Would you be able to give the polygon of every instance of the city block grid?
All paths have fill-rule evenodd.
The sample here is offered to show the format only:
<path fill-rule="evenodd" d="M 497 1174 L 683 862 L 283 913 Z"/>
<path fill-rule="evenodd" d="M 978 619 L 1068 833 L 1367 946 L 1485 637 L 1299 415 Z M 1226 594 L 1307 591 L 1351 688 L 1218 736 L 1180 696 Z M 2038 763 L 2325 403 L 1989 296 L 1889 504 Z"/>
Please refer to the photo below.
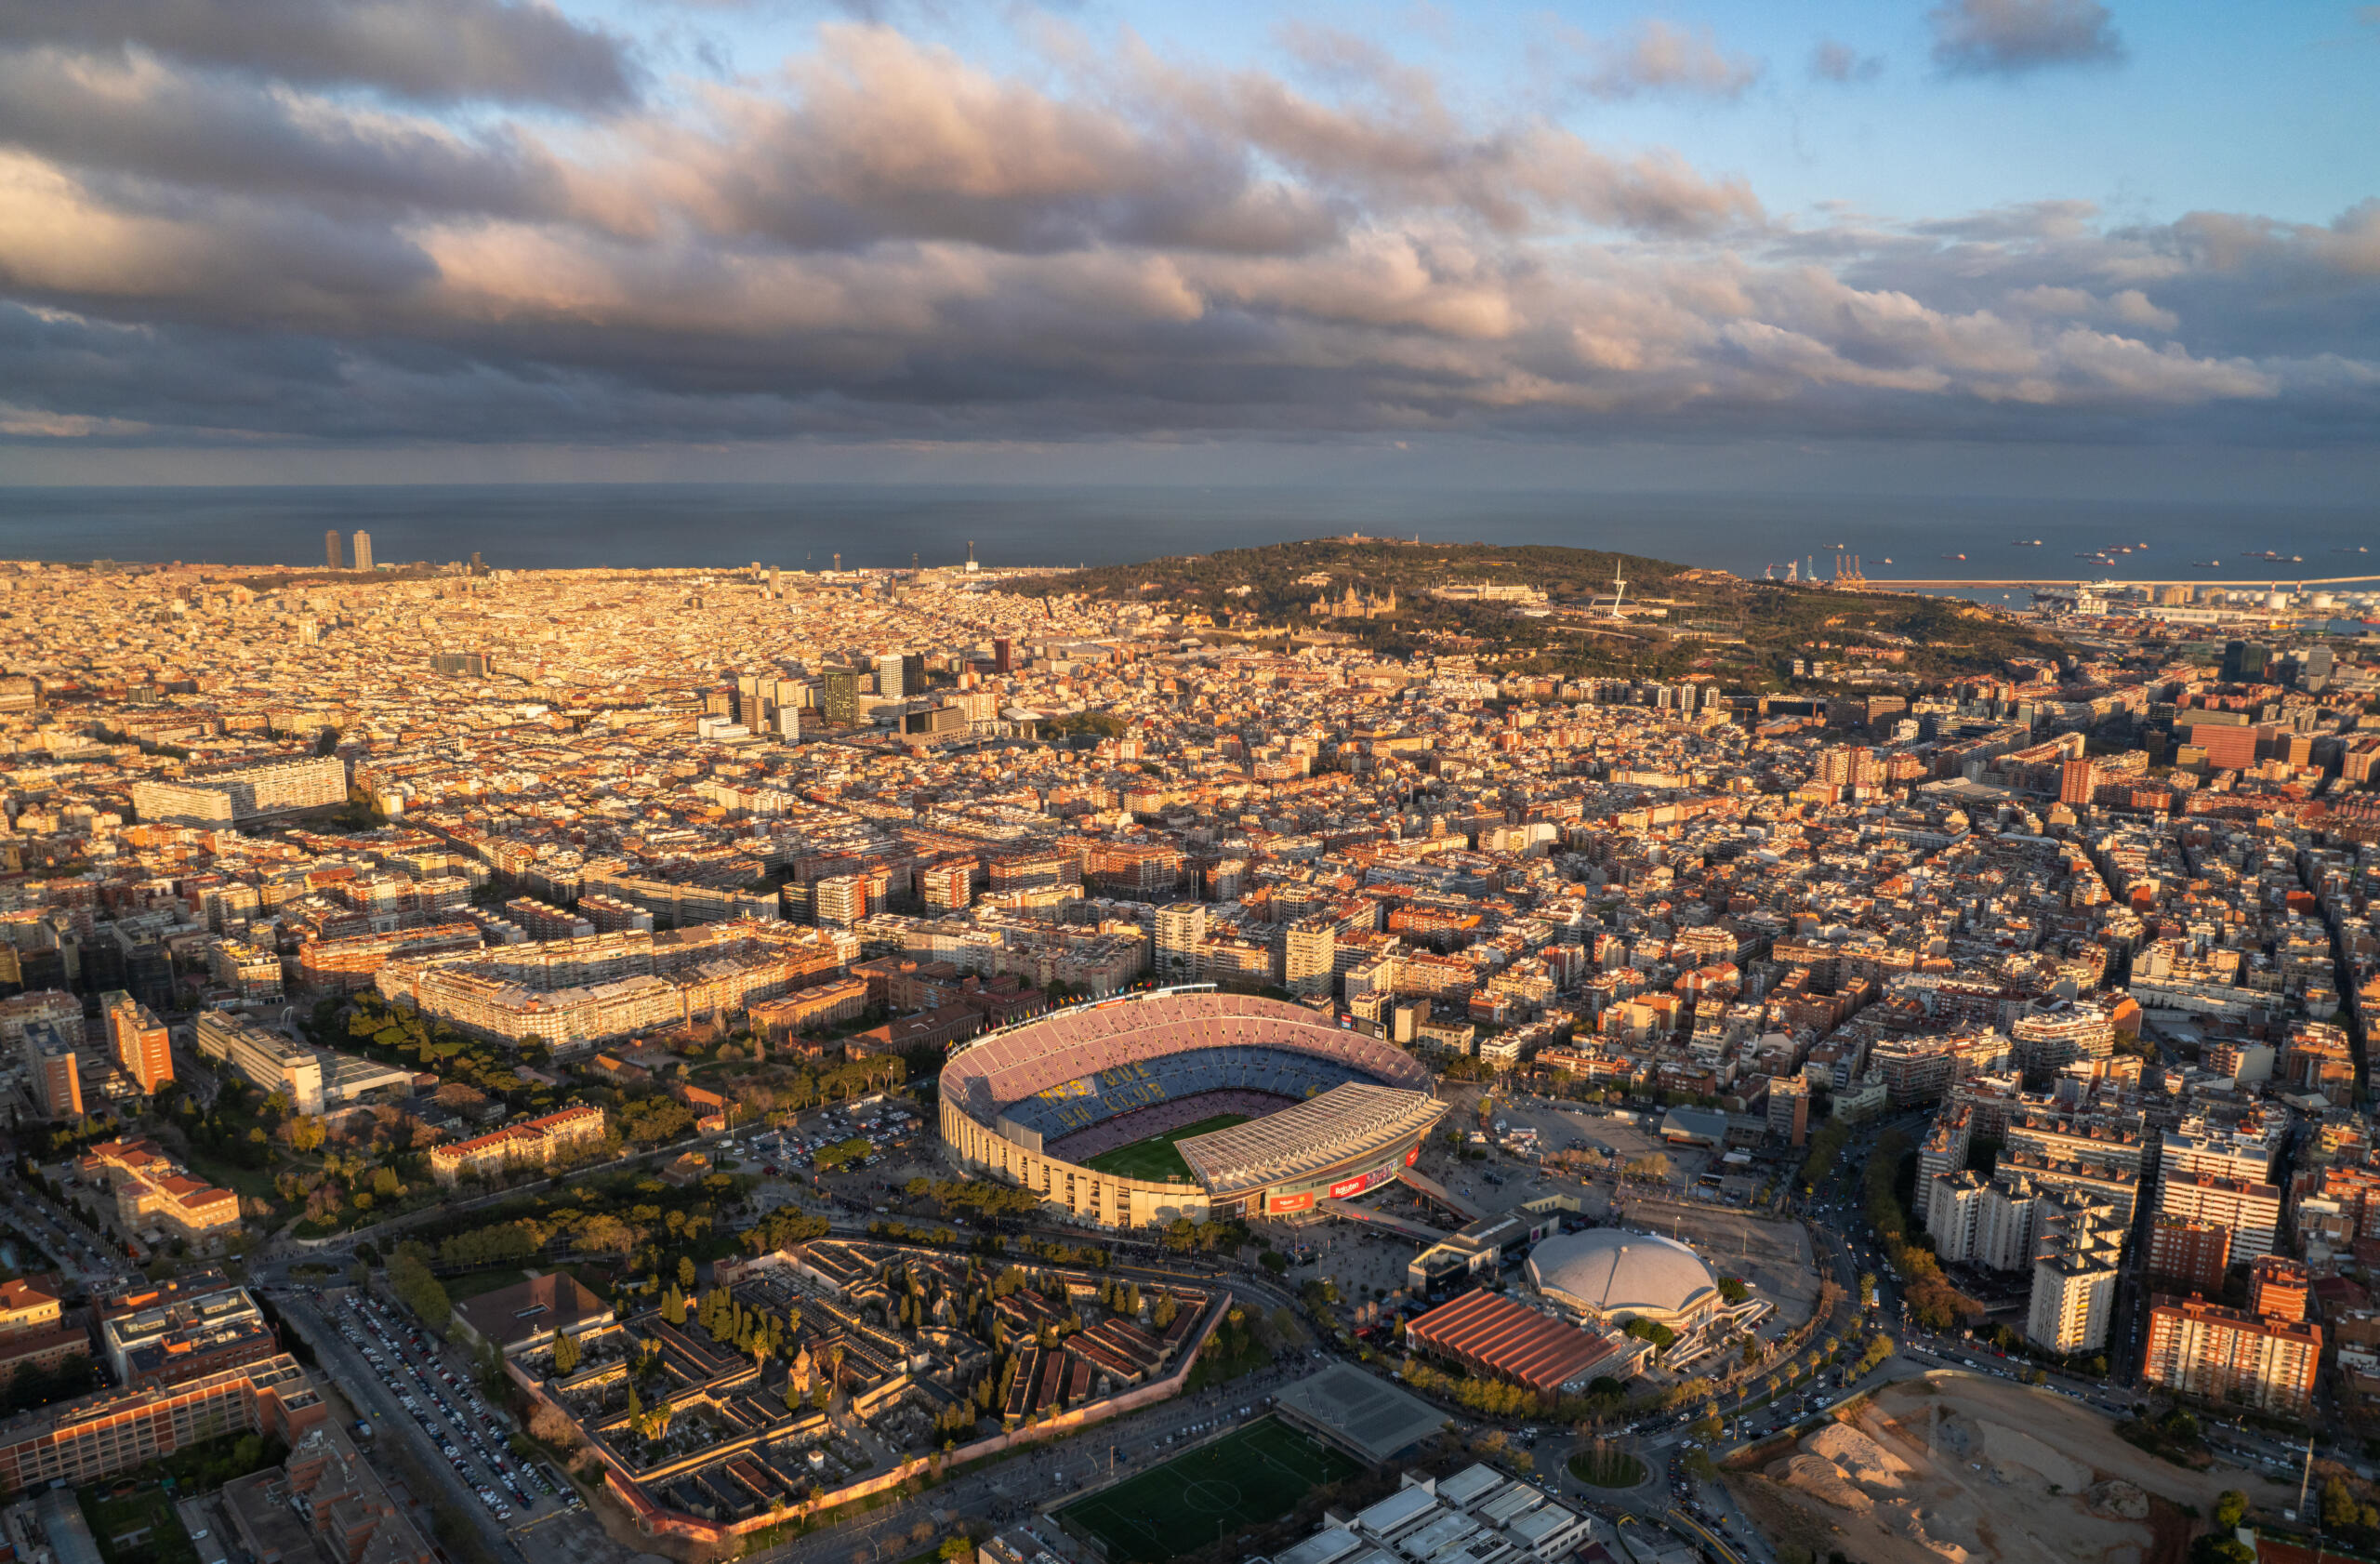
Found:
<path fill-rule="evenodd" d="M 1830 1413 L 1810 1386 L 1818 1359 L 1883 1376 L 2000 1372 L 2109 1412 L 2138 1443 L 2274 1464 L 2243 1425 L 2313 1433 L 2325 1526 L 2380 1532 L 2361 1441 L 2380 1383 L 2364 1034 L 2380 989 L 2380 808 L 2370 643 L 2315 594 L 2093 588 L 2022 616 L 2060 650 L 1947 678 L 1911 671 L 1891 644 L 1815 643 L 1769 681 L 1598 676 L 1449 632 L 1383 643 L 1397 597 L 1331 577 L 1286 628 L 1169 597 L 977 569 L 578 571 L 376 564 L 364 536 L 318 569 L 0 567 L 0 742 L 8 748 L 0 1013 L 20 1173 L 0 1343 L 19 1492 L 61 1481 L 84 1499 L 21 1503 L 10 1525 L 69 1554 L 105 1501 L 108 1548 L 139 1546 L 141 1483 L 178 1459 L 245 1549 L 413 1552 L 428 1523 L 354 1457 L 376 1433 L 319 1415 L 273 1298 L 355 1285 L 449 1356 L 384 1375 L 492 1547 L 593 1493 L 606 1522 L 654 1542 L 800 1548 L 787 1524 L 938 1472 L 939 1457 L 1079 1436 L 1238 1374 L 1330 1360 L 1434 1412 L 1389 1452 L 1250 1398 L 1246 1457 L 1318 1449 L 1312 1479 L 1228 1502 L 1152 1443 L 1135 1478 L 1234 1527 L 1313 1526 L 1301 1564 L 1415 1541 L 1395 1515 L 1300 1511 L 1298 1493 L 1427 1453 L 1402 1483 L 1436 1560 L 1637 1551 L 1585 1490 L 1523 1459 L 1544 1424 L 1724 1444 Z M 1671 1479 L 1662 1546 L 1826 1551 L 1738 1515 L 1696 1473 Z M 1889 1465 L 1819 1429 L 1768 1480 L 1849 1514 L 1884 1493 Z M 1134 1547 L 1128 1491 L 1098 1529 L 946 1511 L 926 1530 L 1010 1550 Z M 1508 1430 L 1493 1498 L 1451 1496 L 1447 1425 Z M 1544 616 L 1542 593 L 1449 583 L 1467 611 Z M 1550 605 L 1665 635 L 1657 599 Z M 258 1503 L 375 1519 L 278 1539 Z"/>

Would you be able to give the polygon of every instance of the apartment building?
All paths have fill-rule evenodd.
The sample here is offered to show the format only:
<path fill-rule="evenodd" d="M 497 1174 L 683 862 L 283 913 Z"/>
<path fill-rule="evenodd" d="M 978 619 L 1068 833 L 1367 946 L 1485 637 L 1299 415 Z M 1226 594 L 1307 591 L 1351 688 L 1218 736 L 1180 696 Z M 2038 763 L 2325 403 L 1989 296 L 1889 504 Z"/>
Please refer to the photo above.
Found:
<path fill-rule="evenodd" d="M 1766 1102 L 1768 1132 L 1796 1147 L 1805 1144 L 1808 1131 L 1811 1087 L 1805 1079 L 1798 1076 L 1777 1076 L 1770 1079 Z"/>
<path fill-rule="evenodd" d="M 85 1110 L 80 1069 L 75 1042 L 48 1020 L 34 1020 L 24 1025 L 20 1049 L 34 1105 L 46 1118 L 55 1120 L 80 1120 Z"/>
<path fill-rule="evenodd" d="M 2077 1060 L 2105 1058 L 2113 1053 L 2115 1029 L 2111 1016 L 2102 1008 L 2093 1004 L 2064 1002 L 2017 1017 L 2009 1024 L 2015 1061 L 2019 1068 L 2030 1071 L 2056 1070 Z"/>
<path fill-rule="evenodd" d="M 869 1001 L 869 984 L 864 976 L 846 975 L 806 987 L 778 999 L 770 1000 L 752 1006 L 747 1016 L 756 1035 L 772 1043 L 810 1030 L 859 1019 L 866 1014 Z"/>
<path fill-rule="evenodd" d="M 2228 1261 L 2250 1259 L 2271 1253 L 2281 1225 L 2283 1193 L 2277 1185 L 2209 1175 L 2184 1175 L 2162 1178 L 2158 1190 L 2157 1212 L 2164 1217 L 2226 1227 L 2230 1233 Z"/>
<path fill-rule="evenodd" d="M 2032 1181 L 2018 1173 L 1996 1173 L 1988 1181 L 1970 1170 L 1937 1177 L 1929 1187 L 1927 1226 L 1938 1256 L 1947 1264 L 1967 1264 L 1998 1270 L 2021 1270 L 2033 1264 L 2039 1209 L 2044 1201 Z"/>
<path fill-rule="evenodd" d="M 427 925 L 332 939 L 311 940 L 300 947 L 298 958 L 298 979 L 307 988 L 336 993 L 355 993 L 371 987 L 377 973 L 390 961 L 405 958 L 473 951 L 481 948 L 485 936 L 477 921 L 459 917 Z"/>
<path fill-rule="evenodd" d="M 2231 1229 L 2220 1224 L 2175 1216 L 2161 1211 L 2152 1216 L 2149 1230 L 2148 1270 L 2151 1278 L 2175 1289 L 2203 1292 L 2219 1291 L 2230 1261 Z"/>
<path fill-rule="evenodd" d="M 334 755 L 281 761 L 180 779 L 135 782 L 131 789 L 133 805 L 142 823 L 165 823 L 205 828 L 233 827 L 264 817 L 344 803 L 349 796 L 346 764 Z"/>
<path fill-rule="evenodd" d="M 284 993 L 284 970 L 278 952 L 236 937 L 227 936 L 209 941 L 208 959 L 210 973 L 216 981 L 234 988 L 241 1000 L 251 1002 L 269 1002 L 281 1000 Z"/>
<path fill-rule="evenodd" d="M 2283 1322 L 2302 1321 L 2306 1319 L 2312 1280 L 2307 1266 L 2299 1261 L 2270 1255 L 2258 1258 L 2251 1268 L 2250 1309 L 2258 1318 Z"/>
<path fill-rule="evenodd" d="M 2039 1237 L 2025 1335 L 2033 1345 L 2065 1355 L 2099 1351 L 2107 1346 L 2126 1228 L 2108 1204 L 2072 1196 L 2045 1203 L 2038 1214 Z"/>
<path fill-rule="evenodd" d="M 2208 1303 L 2202 1298 L 2162 1296 L 2152 1302 L 2142 1376 L 2147 1382 L 2170 1391 L 2217 1402 L 2238 1402 L 2281 1415 L 2302 1415 L 2311 1405 L 2322 1347 L 2321 1328 L 2301 1320 L 2273 1319 Z"/>
<path fill-rule="evenodd" d="M 167 1027 L 147 1006 L 122 990 L 110 990 L 100 996 L 102 1019 L 108 1032 L 111 1052 L 117 1065 L 138 1084 L 143 1095 L 152 1095 L 159 1086 L 175 1079 Z"/>
<path fill-rule="evenodd" d="M 1335 986 L 1334 958 L 1336 939 L 1333 924 L 1325 918 L 1306 918 L 1289 925 L 1284 933 L 1281 985 L 1301 998 L 1330 995 Z"/>
<path fill-rule="evenodd" d="M 282 1355 L 174 1385 L 107 1393 L 39 1410 L 0 1426 L 0 1491 L 24 1492 L 60 1483 L 78 1487 L 149 1465 L 191 1446 L 228 1435 L 258 1433 L 293 1439 L 328 1420 L 328 1408 L 294 1359 Z"/>
<path fill-rule="evenodd" d="M 73 1045 L 81 1046 L 86 1034 L 81 1001 L 74 995 L 53 988 L 34 990 L 0 999 L 0 1045 L 21 1047 L 28 1027 L 36 1022 L 46 1023 Z"/>

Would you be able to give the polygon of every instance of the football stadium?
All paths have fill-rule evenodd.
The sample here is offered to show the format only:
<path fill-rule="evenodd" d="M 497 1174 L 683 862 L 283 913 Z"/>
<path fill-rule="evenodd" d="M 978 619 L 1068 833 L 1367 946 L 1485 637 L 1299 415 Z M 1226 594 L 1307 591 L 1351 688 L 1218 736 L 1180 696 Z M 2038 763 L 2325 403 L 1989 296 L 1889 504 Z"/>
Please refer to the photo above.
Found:
<path fill-rule="evenodd" d="M 1394 1045 L 1336 1027 L 1300 1005 L 1209 990 L 1173 988 L 1127 996 L 1058 1013 L 986 1037 L 951 1057 L 941 1076 L 941 1133 L 960 1167 L 1030 1188 L 1080 1220 L 1108 1226 L 1312 1213 L 1319 1200 L 1352 1197 L 1393 1178 L 1412 1160 L 1444 1107 L 1433 1097 L 1431 1072 Z"/>

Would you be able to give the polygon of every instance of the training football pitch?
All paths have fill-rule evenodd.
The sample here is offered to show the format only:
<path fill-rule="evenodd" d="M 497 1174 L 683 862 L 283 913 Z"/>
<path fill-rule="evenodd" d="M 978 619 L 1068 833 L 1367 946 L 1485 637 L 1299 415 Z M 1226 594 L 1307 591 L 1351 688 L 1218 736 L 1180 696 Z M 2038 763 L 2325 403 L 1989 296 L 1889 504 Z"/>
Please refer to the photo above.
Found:
<path fill-rule="evenodd" d="M 1170 1176 L 1189 1179 L 1190 1170 L 1174 1145 L 1182 1139 L 1227 1128 L 1248 1121 L 1249 1115 L 1220 1114 L 1158 1135 L 1150 1136 L 1089 1159 L 1084 1166 L 1118 1176 L 1162 1183 Z"/>
<path fill-rule="evenodd" d="M 1217 1540 L 1236 1529 L 1270 1522 L 1289 1513 L 1310 1489 L 1352 1476 L 1360 1468 L 1351 1457 L 1269 1417 L 1065 1507 L 1059 1513 L 1105 1544 L 1111 1564 L 1158 1564 Z"/>

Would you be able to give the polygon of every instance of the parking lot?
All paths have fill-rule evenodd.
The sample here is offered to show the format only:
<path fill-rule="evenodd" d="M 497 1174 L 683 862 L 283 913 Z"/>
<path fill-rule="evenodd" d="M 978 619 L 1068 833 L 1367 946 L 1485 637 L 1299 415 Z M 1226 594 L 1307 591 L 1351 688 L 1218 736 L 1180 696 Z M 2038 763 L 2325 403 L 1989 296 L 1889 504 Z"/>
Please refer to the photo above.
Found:
<path fill-rule="evenodd" d="M 501 1524 L 528 1519 L 538 1505 L 569 1507 L 582 1504 L 570 1487 L 507 1451 L 503 1425 L 469 1379 L 443 1362 L 421 1332 L 391 1307 L 350 1292 L 332 1318 L 341 1333 L 491 1515 Z"/>
<path fill-rule="evenodd" d="M 844 1166 L 853 1173 L 882 1178 L 887 1160 L 903 1160 L 917 1144 L 916 1138 L 924 1127 L 913 1105 L 877 1096 L 852 1104 L 802 1112 L 784 1126 L 741 1132 L 721 1144 L 720 1150 L 766 1177 L 812 1175 L 818 1152 L 853 1141 L 866 1142 L 867 1150 Z M 847 1175 L 829 1172 L 829 1187 Z"/>

